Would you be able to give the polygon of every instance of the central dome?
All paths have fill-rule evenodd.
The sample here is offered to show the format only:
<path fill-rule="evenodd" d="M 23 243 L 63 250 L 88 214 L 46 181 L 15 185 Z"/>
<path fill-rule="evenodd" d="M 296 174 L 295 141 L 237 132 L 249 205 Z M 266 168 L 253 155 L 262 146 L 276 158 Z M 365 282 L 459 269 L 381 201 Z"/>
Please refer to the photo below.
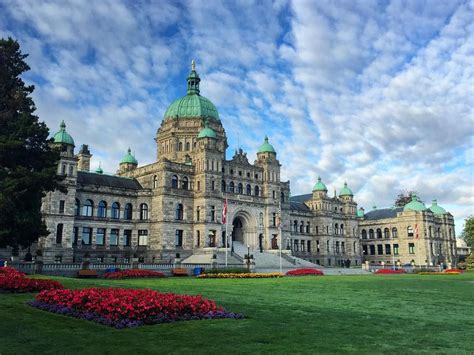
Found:
<path fill-rule="evenodd" d="M 187 95 L 177 99 L 167 108 L 164 117 L 165 120 L 179 118 L 193 118 L 197 117 L 202 118 L 209 118 L 220 121 L 218 112 L 214 104 L 208 99 L 200 95 L 199 85 L 200 79 L 195 69 L 194 59 L 192 62 L 192 69 L 187 78 Z"/>

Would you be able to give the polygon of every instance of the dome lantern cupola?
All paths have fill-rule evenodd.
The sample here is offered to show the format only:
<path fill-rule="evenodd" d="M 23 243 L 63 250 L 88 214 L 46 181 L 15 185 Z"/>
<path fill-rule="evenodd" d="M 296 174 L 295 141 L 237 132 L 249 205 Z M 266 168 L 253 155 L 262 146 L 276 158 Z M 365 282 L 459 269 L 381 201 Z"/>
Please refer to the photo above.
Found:
<path fill-rule="evenodd" d="M 274 148 L 269 142 L 268 136 L 265 136 L 264 143 L 259 147 L 258 152 L 259 153 L 272 153 L 276 154 L 276 152 Z"/>
<path fill-rule="evenodd" d="M 53 137 L 54 143 L 58 144 L 62 144 L 74 146 L 75 144 L 73 138 L 66 131 L 66 125 L 64 121 L 65 120 L 63 120 L 60 125 L 60 130 L 56 133 L 55 133 Z"/>
<path fill-rule="evenodd" d="M 403 211 L 417 211 L 419 212 L 424 211 L 426 210 L 426 206 L 421 202 L 418 200 L 416 195 L 414 194 L 412 194 L 410 202 L 404 206 Z"/>
<path fill-rule="evenodd" d="M 348 187 L 347 182 L 344 182 L 344 187 L 340 190 L 339 194 L 340 198 L 342 196 L 353 196 L 352 190 Z"/>
<path fill-rule="evenodd" d="M 127 151 L 127 153 L 122 159 L 120 163 L 121 164 L 127 164 L 138 165 L 138 162 L 136 158 L 132 155 L 130 147 L 129 147 Z"/>
<path fill-rule="evenodd" d="M 447 211 L 442 207 L 437 204 L 437 200 L 435 199 L 433 200 L 432 201 L 432 206 L 428 207 L 430 208 L 428 209 L 436 215 L 442 215 L 447 213 Z"/>
<path fill-rule="evenodd" d="M 199 95 L 200 92 L 199 87 L 200 79 L 195 69 L 195 62 L 193 58 L 191 65 L 191 71 L 188 76 L 187 79 L 187 94 L 190 95 Z"/>
<path fill-rule="evenodd" d="M 322 191 L 326 192 L 328 191 L 326 186 L 322 181 L 320 176 L 318 176 L 318 181 L 314 186 L 312 190 L 313 192 L 316 191 Z"/>

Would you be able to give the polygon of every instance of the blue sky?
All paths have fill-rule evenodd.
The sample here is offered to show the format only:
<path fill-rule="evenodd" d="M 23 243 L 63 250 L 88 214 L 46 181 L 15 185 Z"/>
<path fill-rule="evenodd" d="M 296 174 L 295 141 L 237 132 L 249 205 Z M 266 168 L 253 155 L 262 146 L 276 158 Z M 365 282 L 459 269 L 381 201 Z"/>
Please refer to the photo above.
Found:
<path fill-rule="evenodd" d="M 367 210 L 374 206 L 390 206 L 400 191 L 414 189 L 429 206 L 434 197 L 456 217 L 457 233 L 461 232 L 464 218 L 474 212 L 474 1 L 303 1 L 134 1 L 105 0 L 92 2 L 76 1 L 0 0 L 0 36 L 18 39 L 32 69 L 24 78 L 36 87 L 34 94 L 38 114 L 54 134 L 63 118 L 77 145 L 88 143 L 93 154 L 93 168 L 100 163 L 106 172 L 114 172 L 129 145 L 135 152 L 140 165 L 156 160 L 154 138 L 167 106 L 176 98 L 185 94 L 185 77 L 194 58 L 201 78 L 201 92 L 217 106 L 229 140 L 228 159 L 239 145 L 253 158 L 266 133 L 276 149 L 282 165 L 282 178 L 291 180 L 292 194 L 309 193 L 319 174 L 332 192 L 347 182 L 354 192 L 356 201 Z"/>

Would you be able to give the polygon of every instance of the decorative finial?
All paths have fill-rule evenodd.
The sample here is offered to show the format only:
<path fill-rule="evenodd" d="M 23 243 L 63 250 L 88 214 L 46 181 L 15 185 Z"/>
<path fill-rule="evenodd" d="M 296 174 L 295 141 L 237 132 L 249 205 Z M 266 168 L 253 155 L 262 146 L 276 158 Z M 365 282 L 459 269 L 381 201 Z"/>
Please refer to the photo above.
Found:
<path fill-rule="evenodd" d="M 321 182 L 321 178 L 322 177 L 318 176 L 318 182 Z"/>
<path fill-rule="evenodd" d="M 65 130 L 66 126 L 65 122 L 64 121 L 63 119 L 60 125 L 61 130 Z"/>
<path fill-rule="evenodd" d="M 131 149 L 129 146 L 127 151 L 129 155 L 130 153 L 131 155 Z"/>
<path fill-rule="evenodd" d="M 265 135 L 265 140 L 264 138 L 265 142 L 269 143 L 268 142 L 268 137 L 269 136 Z"/>
<path fill-rule="evenodd" d="M 344 187 L 347 187 L 347 182 L 344 182 Z"/>
<path fill-rule="evenodd" d="M 196 67 L 195 65 L 195 61 L 193 58 L 191 63 L 192 71 L 195 71 Z"/>

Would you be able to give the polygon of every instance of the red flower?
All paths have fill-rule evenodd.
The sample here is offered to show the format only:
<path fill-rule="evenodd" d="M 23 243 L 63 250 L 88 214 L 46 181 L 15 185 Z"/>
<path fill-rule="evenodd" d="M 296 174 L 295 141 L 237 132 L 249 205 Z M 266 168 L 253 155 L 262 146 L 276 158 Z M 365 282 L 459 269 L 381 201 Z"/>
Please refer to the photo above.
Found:
<path fill-rule="evenodd" d="M 299 269 L 291 270 L 286 273 L 287 276 L 303 276 L 310 275 L 321 276 L 325 274 L 320 270 L 318 269 L 302 268 L 304 269 Z"/>
<path fill-rule="evenodd" d="M 403 269 L 379 269 L 375 271 L 374 274 L 401 274 L 407 272 Z"/>
<path fill-rule="evenodd" d="M 143 278 L 152 277 L 154 278 L 165 277 L 165 274 L 161 272 L 152 271 L 148 270 L 134 269 L 129 269 L 131 270 L 127 270 L 115 272 L 109 272 L 104 274 L 104 278 L 111 279 L 137 278 Z"/>
<path fill-rule="evenodd" d="M 26 275 L 14 269 L 9 267 L 5 267 L 0 269 L 0 290 L 8 292 L 20 293 L 21 292 L 35 292 L 43 290 L 59 289 L 63 288 L 62 284 L 56 281 L 44 279 L 31 279 L 24 276 Z"/>

